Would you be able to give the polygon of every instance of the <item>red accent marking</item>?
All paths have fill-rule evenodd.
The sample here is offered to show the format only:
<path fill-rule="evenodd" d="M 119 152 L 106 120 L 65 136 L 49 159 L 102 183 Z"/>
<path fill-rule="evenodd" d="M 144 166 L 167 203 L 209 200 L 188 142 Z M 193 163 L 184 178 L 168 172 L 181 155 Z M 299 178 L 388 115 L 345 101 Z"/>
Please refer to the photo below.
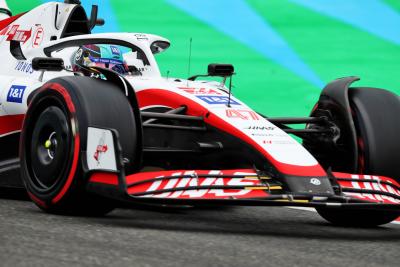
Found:
<path fill-rule="evenodd" d="M 188 107 L 188 115 L 199 116 L 204 116 L 204 118 L 205 122 L 223 131 L 235 136 L 240 139 L 245 141 L 259 151 L 282 173 L 291 175 L 308 176 L 326 176 L 326 173 L 319 164 L 312 166 L 300 166 L 282 163 L 276 160 L 256 142 L 238 129 L 217 116 L 210 113 L 206 108 L 194 101 L 179 94 L 170 91 L 159 89 L 146 89 L 137 92 L 138 101 L 140 108 L 155 105 L 164 105 L 176 108 L 185 103 Z M 210 116 L 205 116 L 208 112 Z"/>
<path fill-rule="evenodd" d="M 94 154 L 94 157 L 96 161 L 99 161 L 99 157 L 100 153 L 103 153 L 107 152 L 108 148 L 108 146 L 106 145 L 98 145 L 96 148 L 96 150 Z"/>
<path fill-rule="evenodd" d="M 206 95 L 222 95 L 221 93 L 214 89 L 207 88 L 203 88 L 185 87 L 179 87 L 177 88 L 181 89 L 190 94 L 197 95 L 201 95 L 199 94 Z"/>
<path fill-rule="evenodd" d="M 1 116 L 0 119 L 0 135 L 6 134 L 9 133 L 16 131 L 18 131 L 22 129 L 23 122 L 25 115 L 23 114 L 19 114 L 17 115 L 11 115 Z"/>
<path fill-rule="evenodd" d="M 44 85 L 41 90 L 50 89 L 52 89 L 58 92 L 63 96 L 68 108 L 71 113 L 75 114 L 75 107 L 68 92 L 62 85 L 56 83 L 52 83 Z"/>
<path fill-rule="evenodd" d="M 358 172 L 360 173 L 364 173 L 365 171 L 365 151 L 364 153 L 365 149 L 363 148 L 365 148 L 363 139 L 360 137 L 358 137 L 357 141 L 359 153 L 358 161 L 359 167 Z"/>
<path fill-rule="evenodd" d="M 7 41 L 14 41 L 26 43 L 30 38 L 32 34 L 32 29 L 28 30 L 18 30 L 19 26 L 20 25 L 13 25 L 11 29 L 8 33 Z"/>
<path fill-rule="evenodd" d="M 35 48 L 39 46 L 42 42 L 44 38 L 44 31 L 42 27 L 38 27 L 34 34 L 34 36 L 32 46 Z"/>
<path fill-rule="evenodd" d="M 16 15 L 6 19 L 0 21 L 0 30 L 2 30 L 8 26 L 19 18 L 25 14 L 26 13 L 23 13 Z M 0 35 L 5 35 L 5 33 L 3 34 L 3 30 L 0 34 Z"/>
<path fill-rule="evenodd" d="M 394 187 L 395 186 L 399 186 L 399 183 L 392 179 L 384 176 L 368 175 L 354 174 L 358 178 L 353 178 L 352 174 L 342 173 L 338 173 L 333 173 L 335 177 L 340 178 L 355 179 L 358 181 L 348 181 L 338 180 L 338 182 L 342 187 L 347 188 L 364 189 L 368 190 L 370 189 L 394 194 L 400 196 L 400 190 Z M 387 204 L 399 204 L 399 200 L 392 198 L 388 196 L 378 194 L 362 193 L 345 193 L 348 195 L 357 199 L 366 200 L 370 202 L 379 203 L 382 201 Z M 392 186 L 387 184 L 379 183 L 371 183 L 371 180 L 378 180 L 387 182 L 394 185 Z"/>
<path fill-rule="evenodd" d="M 226 112 L 226 116 L 229 118 L 235 118 L 245 120 L 259 120 L 259 117 L 256 112 L 248 110 L 232 109 L 227 109 Z"/>
<path fill-rule="evenodd" d="M 46 203 L 35 196 L 30 192 L 28 192 L 28 194 L 32 201 L 36 203 L 38 205 L 44 208 L 48 208 L 47 207 Z"/>
<path fill-rule="evenodd" d="M 128 189 L 128 194 L 131 194 L 148 191 L 152 185 L 157 187 L 152 190 L 165 189 L 168 184 L 173 183 L 173 185 L 168 187 L 169 188 L 183 187 L 188 186 L 193 182 L 197 185 L 202 185 L 208 179 L 207 185 L 228 185 L 230 184 L 248 186 L 265 186 L 258 180 L 246 178 L 240 178 L 232 180 L 232 177 L 220 178 L 213 178 L 210 172 L 212 170 L 175 170 L 171 171 L 145 172 L 130 175 L 126 177 L 127 184 L 161 177 L 177 175 L 177 179 L 171 179 L 157 182 L 153 181 L 135 186 Z M 233 197 L 240 199 L 241 198 L 263 198 L 270 195 L 263 190 L 239 189 L 226 189 L 222 190 L 208 189 L 200 189 L 198 190 L 185 190 L 167 193 L 158 194 L 152 197 L 187 199 L 199 198 L 202 199 L 230 199 Z M 246 173 L 246 175 L 255 175 L 256 173 L 251 169 L 239 169 L 235 170 L 216 170 L 221 174 L 229 176 L 238 173 Z M 179 176 L 188 175 L 189 172 L 199 175 L 208 175 L 211 177 L 203 178 L 179 178 Z"/>
<path fill-rule="evenodd" d="M 78 133 L 76 133 L 74 143 L 74 151 L 73 160 L 71 168 L 69 175 L 65 184 L 59 193 L 52 199 L 52 203 L 54 204 L 61 200 L 67 192 L 70 187 L 76 172 L 77 167 L 78 163 L 80 146 L 80 137 Z M 68 108 L 70 113 L 74 118 L 75 112 L 75 107 L 68 92 L 62 85 L 55 83 L 50 83 L 41 88 L 41 91 L 46 90 L 54 90 L 58 92 L 63 96 Z"/>
<path fill-rule="evenodd" d="M 352 175 L 357 175 L 361 178 L 359 179 L 363 179 L 364 175 L 368 175 L 369 174 L 353 174 L 337 172 L 333 172 L 333 175 L 338 178 L 352 178 Z M 370 175 L 368 176 L 372 176 L 377 177 L 383 181 L 389 182 L 399 187 L 400 187 L 400 183 L 393 179 L 389 177 L 382 176 L 376 175 Z"/>
<path fill-rule="evenodd" d="M 92 174 L 89 180 L 89 182 L 94 183 L 100 183 L 105 184 L 118 186 L 118 178 L 117 174 L 111 173 L 101 172 L 97 172 Z"/>
<path fill-rule="evenodd" d="M 318 107 L 318 102 L 317 102 L 312 109 L 311 113 L 313 113 Z"/>

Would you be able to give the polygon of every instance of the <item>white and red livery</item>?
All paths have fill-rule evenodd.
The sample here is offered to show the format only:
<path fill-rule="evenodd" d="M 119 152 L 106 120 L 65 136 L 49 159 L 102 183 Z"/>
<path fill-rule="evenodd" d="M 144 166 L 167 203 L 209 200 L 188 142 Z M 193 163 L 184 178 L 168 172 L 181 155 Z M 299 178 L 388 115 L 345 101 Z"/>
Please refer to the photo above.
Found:
<path fill-rule="evenodd" d="M 400 150 L 398 139 L 400 131 L 395 115 L 400 109 L 400 99 L 388 91 L 371 88 L 348 88 L 358 77 L 340 78 L 326 86 L 309 118 L 269 118 L 257 112 L 232 95 L 230 83 L 234 73 L 233 66 L 228 64 L 209 64 L 208 75 L 197 75 L 187 79 L 162 77 L 155 56 L 169 48 L 169 40 L 156 35 L 140 33 L 113 33 L 91 34 L 92 28 L 105 22 L 97 18 L 97 9 L 95 5 L 89 19 L 78 1 L 52 2 L 44 4 L 26 13 L 12 16 L 4 1 L 0 1 L 0 52 L 2 64 L 0 72 L 0 141 L 2 148 L 0 163 L 0 186 L 25 187 L 33 201 L 41 208 L 49 212 L 106 214 L 119 202 L 132 202 L 175 205 L 248 205 L 315 207 L 322 216 L 333 223 L 359 226 L 384 224 L 396 219 L 400 210 L 400 172 L 398 156 L 392 154 Z M 306 124 L 305 129 L 291 128 L 290 124 Z M 220 77 L 222 82 L 202 79 L 209 76 Z M 292 135 L 296 135 L 304 141 L 300 144 Z"/>

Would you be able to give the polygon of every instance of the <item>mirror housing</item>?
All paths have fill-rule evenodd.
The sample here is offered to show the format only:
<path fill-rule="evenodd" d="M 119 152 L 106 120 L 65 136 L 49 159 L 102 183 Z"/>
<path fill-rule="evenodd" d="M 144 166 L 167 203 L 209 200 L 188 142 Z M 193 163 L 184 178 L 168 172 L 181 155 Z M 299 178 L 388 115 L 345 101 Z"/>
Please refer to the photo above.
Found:
<path fill-rule="evenodd" d="M 157 54 L 162 52 L 169 48 L 170 47 L 170 43 L 165 41 L 160 40 L 158 41 L 154 41 L 150 46 L 150 48 L 153 54 Z"/>
<path fill-rule="evenodd" d="M 32 68 L 36 71 L 60 71 L 64 70 L 64 63 L 63 59 L 59 58 L 38 57 L 37 57 L 32 60 Z"/>
<path fill-rule="evenodd" d="M 208 65 L 208 75 L 211 76 L 229 77 L 233 75 L 234 73 L 234 66 L 231 64 L 218 64 L 214 63 Z"/>
<path fill-rule="evenodd" d="M 231 64 L 221 64 L 213 63 L 208 65 L 208 74 L 206 75 L 197 75 L 189 77 L 188 80 L 193 81 L 200 77 L 223 77 L 225 80 L 227 77 L 231 77 L 235 74 L 234 71 L 234 66 Z"/>
<path fill-rule="evenodd" d="M 96 5 L 92 5 L 91 14 L 91 15 L 89 19 L 88 24 L 90 30 L 93 30 L 94 27 L 99 26 L 103 26 L 105 23 L 104 19 L 98 18 L 98 6 Z"/>

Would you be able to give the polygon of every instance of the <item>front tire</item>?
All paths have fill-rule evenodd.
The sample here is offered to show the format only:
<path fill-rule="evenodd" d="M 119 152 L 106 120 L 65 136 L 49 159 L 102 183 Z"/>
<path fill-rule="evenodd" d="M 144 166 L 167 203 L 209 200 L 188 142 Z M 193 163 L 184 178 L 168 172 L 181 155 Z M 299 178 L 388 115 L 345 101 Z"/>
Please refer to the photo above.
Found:
<path fill-rule="evenodd" d="M 133 165 L 139 161 L 135 153 L 138 144 L 137 135 L 138 128 L 135 121 L 133 108 L 122 91 L 116 86 L 106 81 L 82 77 L 63 77 L 51 81 L 38 90 L 29 105 L 24 122 L 20 145 L 21 171 L 22 177 L 29 196 L 40 208 L 47 212 L 59 214 L 84 215 L 99 216 L 107 213 L 114 209 L 115 203 L 109 200 L 86 191 L 87 177 L 88 172 L 84 158 L 87 144 L 87 132 L 89 126 L 103 128 L 114 129 L 118 132 L 121 145 L 123 149 L 123 157 Z M 133 172 L 135 168 L 126 168 L 127 173 Z"/>

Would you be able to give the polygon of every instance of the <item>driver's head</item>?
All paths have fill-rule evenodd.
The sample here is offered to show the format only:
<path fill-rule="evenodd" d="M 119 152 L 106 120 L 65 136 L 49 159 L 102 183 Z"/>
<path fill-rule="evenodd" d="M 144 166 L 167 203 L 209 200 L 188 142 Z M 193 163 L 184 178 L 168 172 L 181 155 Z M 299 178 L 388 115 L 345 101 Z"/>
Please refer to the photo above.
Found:
<path fill-rule="evenodd" d="M 74 71 L 82 71 L 85 73 L 92 67 L 100 67 L 110 69 L 115 71 L 123 75 L 127 74 L 129 71 L 128 67 L 124 60 L 121 52 L 119 46 L 115 45 L 85 45 L 80 47 L 75 53 L 72 62 L 74 62 L 73 67 L 72 65 Z"/>

